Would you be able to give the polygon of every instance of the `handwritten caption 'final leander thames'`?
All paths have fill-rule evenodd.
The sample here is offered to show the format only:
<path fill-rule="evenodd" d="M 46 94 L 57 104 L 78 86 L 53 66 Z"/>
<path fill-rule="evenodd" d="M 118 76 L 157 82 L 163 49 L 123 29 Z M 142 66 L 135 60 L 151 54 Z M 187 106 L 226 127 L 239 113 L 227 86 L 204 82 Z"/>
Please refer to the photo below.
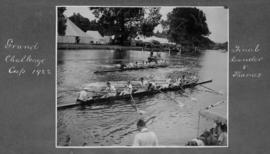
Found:
<path fill-rule="evenodd" d="M 252 48 L 243 48 L 238 45 L 235 46 L 232 50 L 233 55 L 230 62 L 240 64 L 240 68 L 238 70 L 234 70 L 232 76 L 234 78 L 250 78 L 254 79 L 263 77 L 262 76 L 262 74 L 263 73 L 254 71 L 254 69 L 248 69 L 252 66 L 249 65 L 255 65 L 262 62 L 263 60 L 263 58 L 260 53 L 261 52 L 260 45 L 261 44 L 257 44 Z"/>
<path fill-rule="evenodd" d="M 11 74 L 19 76 L 22 76 L 27 73 L 30 73 L 35 76 L 48 75 L 50 75 L 52 73 L 50 69 L 46 68 L 45 67 L 46 59 L 41 57 L 35 56 L 34 57 L 31 53 L 23 54 L 19 54 L 17 55 L 13 53 L 9 53 L 11 54 L 6 55 L 4 59 L 5 63 L 10 64 L 9 68 L 8 69 L 8 73 Z M 5 49 L 12 51 L 18 50 L 21 51 L 35 51 L 39 49 L 39 44 L 37 43 L 23 45 L 19 44 L 15 44 L 17 43 L 12 39 L 8 39 L 5 45 L 4 46 Z M 27 68 L 26 66 L 27 64 Z"/>

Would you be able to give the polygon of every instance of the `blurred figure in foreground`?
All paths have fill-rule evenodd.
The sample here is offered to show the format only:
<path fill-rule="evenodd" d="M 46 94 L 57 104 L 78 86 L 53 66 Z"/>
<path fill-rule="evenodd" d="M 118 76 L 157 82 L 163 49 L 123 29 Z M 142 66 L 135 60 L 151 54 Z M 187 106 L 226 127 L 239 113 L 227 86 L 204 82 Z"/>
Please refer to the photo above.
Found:
<path fill-rule="evenodd" d="M 139 133 L 135 135 L 134 142 L 133 141 L 133 146 L 158 146 L 158 140 L 156 134 L 154 132 L 150 131 L 146 128 L 146 125 L 144 120 L 140 119 L 137 123 L 137 127 L 139 131 Z"/>

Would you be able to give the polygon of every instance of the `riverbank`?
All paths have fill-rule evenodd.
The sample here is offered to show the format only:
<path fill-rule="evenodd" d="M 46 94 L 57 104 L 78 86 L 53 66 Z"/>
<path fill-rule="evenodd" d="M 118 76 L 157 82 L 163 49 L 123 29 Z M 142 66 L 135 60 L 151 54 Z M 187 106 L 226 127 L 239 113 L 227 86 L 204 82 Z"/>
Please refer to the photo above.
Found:
<path fill-rule="evenodd" d="M 72 50 L 77 49 L 95 49 L 112 50 L 118 50 L 116 49 L 123 50 L 137 50 L 142 51 L 140 50 L 147 51 L 154 51 L 158 52 L 161 51 L 169 51 L 168 49 L 152 48 L 148 48 L 136 46 L 128 46 L 112 45 L 104 45 L 88 44 L 78 44 L 62 43 L 58 43 L 57 46 L 58 49 Z"/>

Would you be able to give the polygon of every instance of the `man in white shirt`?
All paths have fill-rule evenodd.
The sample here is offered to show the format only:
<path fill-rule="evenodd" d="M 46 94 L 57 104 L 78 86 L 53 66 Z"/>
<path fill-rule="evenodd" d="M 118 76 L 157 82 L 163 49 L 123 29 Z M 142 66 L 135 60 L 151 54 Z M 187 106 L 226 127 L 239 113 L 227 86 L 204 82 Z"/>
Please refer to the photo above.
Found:
<path fill-rule="evenodd" d="M 218 136 L 219 134 L 218 140 L 218 144 L 222 146 L 227 146 L 227 126 L 228 125 L 219 123 L 217 129 L 218 127 Z"/>
<path fill-rule="evenodd" d="M 144 120 L 140 119 L 137 123 L 137 127 L 140 132 L 137 134 L 136 134 L 134 139 L 133 146 L 158 146 L 158 140 L 156 134 L 154 132 L 150 131 L 146 128 L 146 124 L 145 124 Z"/>
<path fill-rule="evenodd" d="M 140 79 L 140 84 L 141 88 L 142 88 L 146 89 L 148 85 L 148 81 L 146 81 L 142 76 Z"/>
<path fill-rule="evenodd" d="M 126 84 L 124 90 L 119 94 L 122 95 L 132 94 L 132 88 L 133 90 L 131 82 L 129 81 L 128 80 L 127 85 Z"/>
<path fill-rule="evenodd" d="M 107 82 L 107 86 L 105 90 L 106 94 L 103 96 L 101 97 L 104 98 L 109 97 L 116 96 L 116 89 L 113 85 L 112 86 L 110 82 Z"/>

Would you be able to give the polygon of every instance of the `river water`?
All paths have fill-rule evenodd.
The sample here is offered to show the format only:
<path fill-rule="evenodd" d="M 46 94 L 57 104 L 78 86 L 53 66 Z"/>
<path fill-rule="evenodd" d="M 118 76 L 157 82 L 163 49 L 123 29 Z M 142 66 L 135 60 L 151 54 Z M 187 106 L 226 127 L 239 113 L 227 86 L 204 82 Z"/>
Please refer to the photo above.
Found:
<path fill-rule="evenodd" d="M 99 82 L 137 80 L 141 77 L 145 77 L 153 79 L 161 80 L 165 79 L 169 76 L 177 75 L 178 71 L 190 71 L 198 73 L 200 81 L 212 79 L 214 82 L 204 85 L 224 95 L 219 95 L 199 86 L 192 89 L 186 89 L 184 95 L 179 92 L 171 92 L 164 94 L 163 93 L 152 96 L 147 96 L 139 98 L 134 98 L 139 110 L 143 110 L 143 114 L 138 114 L 130 104 L 132 103 L 128 100 L 122 101 L 115 101 L 110 104 L 85 107 L 76 107 L 57 111 L 57 145 L 61 146 L 65 145 L 76 146 L 127 146 L 132 145 L 133 139 L 136 132 L 136 123 L 139 118 L 143 118 L 148 120 L 147 127 L 156 133 L 159 141 L 159 144 L 163 146 L 179 146 L 183 145 L 189 140 L 196 137 L 197 132 L 198 110 L 222 100 L 227 100 L 227 86 L 228 52 L 211 50 L 203 51 L 200 55 L 194 56 L 187 56 L 165 53 L 161 53 L 161 57 L 167 60 L 170 64 L 168 68 L 151 69 L 101 74 L 94 74 L 93 72 L 103 67 L 105 68 L 123 62 L 128 63 L 147 59 L 149 52 L 143 51 L 98 50 L 58 50 L 57 57 L 57 104 L 74 103 L 81 88 L 89 84 Z M 171 101 L 173 97 L 177 101 Z M 184 104 L 183 108 L 180 104 Z"/>

